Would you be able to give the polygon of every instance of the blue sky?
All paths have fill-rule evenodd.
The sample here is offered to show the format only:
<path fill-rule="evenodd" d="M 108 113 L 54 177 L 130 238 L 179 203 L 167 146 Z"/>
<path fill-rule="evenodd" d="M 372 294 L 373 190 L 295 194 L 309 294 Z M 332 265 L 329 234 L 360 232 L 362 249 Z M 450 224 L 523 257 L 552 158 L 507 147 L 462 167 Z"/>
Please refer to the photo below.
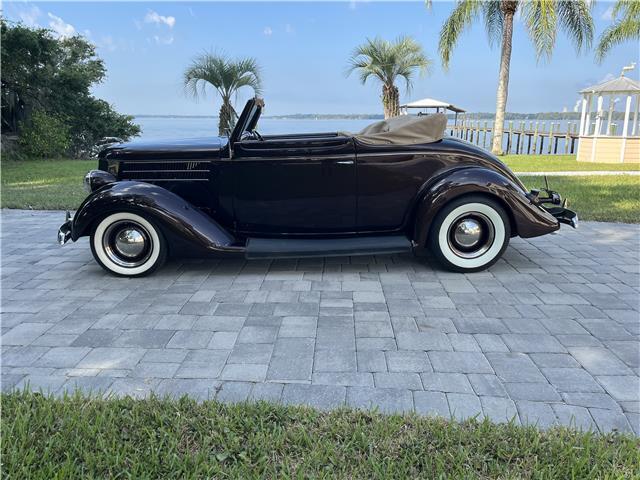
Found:
<path fill-rule="evenodd" d="M 437 57 L 438 31 L 455 3 L 435 1 L 431 12 L 426 9 L 423 2 L 257 2 L 35 2 L 13 1 L 4 3 L 3 12 L 9 19 L 52 28 L 60 35 L 83 34 L 95 43 L 108 69 L 108 78 L 95 89 L 95 94 L 114 104 L 119 111 L 132 114 L 217 114 L 219 102 L 213 94 L 197 102 L 185 95 L 181 82 L 182 73 L 193 57 L 206 50 L 216 50 L 235 56 L 254 56 L 262 66 L 267 115 L 298 113 L 381 113 L 379 85 L 372 81 L 363 87 L 355 76 L 345 77 L 347 60 L 354 47 L 368 37 L 380 36 L 389 39 L 402 35 L 411 35 L 422 44 L 433 65 L 431 75 L 416 78 L 411 93 L 401 90 L 401 101 L 430 97 L 452 102 L 470 111 L 494 111 L 499 48 L 490 49 L 482 24 L 477 24 L 462 37 L 448 71 L 444 71 Z M 619 73 L 622 66 L 638 60 L 638 46 L 630 43 L 615 48 L 602 65 L 595 65 L 592 51 L 578 56 L 569 41 L 560 33 L 552 61 L 538 63 L 522 23 L 518 21 L 515 28 L 508 111 L 527 112 L 573 110 L 579 89 Z M 598 35 L 610 22 L 611 2 L 598 1 L 593 10 Z M 241 104 L 250 94 L 244 91 L 237 100 Z"/>

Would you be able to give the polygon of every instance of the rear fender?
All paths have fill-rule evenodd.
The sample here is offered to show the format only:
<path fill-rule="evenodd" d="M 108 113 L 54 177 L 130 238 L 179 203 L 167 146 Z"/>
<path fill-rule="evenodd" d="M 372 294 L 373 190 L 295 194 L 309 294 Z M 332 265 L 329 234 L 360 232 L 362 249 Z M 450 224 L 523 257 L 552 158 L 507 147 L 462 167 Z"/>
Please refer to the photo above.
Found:
<path fill-rule="evenodd" d="M 524 238 L 533 237 L 549 233 L 559 228 L 559 223 L 554 217 L 542 209 L 531 203 L 524 190 L 499 172 L 481 167 L 469 167 L 446 172 L 424 187 L 418 198 L 415 216 L 414 234 L 413 238 L 419 246 L 425 246 L 432 222 L 439 210 L 449 202 L 463 195 L 474 194 L 484 194 L 497 200 L 504 206 L 512 221 L 512 232 Z"/>
<path fill-rule="evenodd" d="M 211 218 L 177 195 L 157 185 L 133 181 L 121 181 L 107 185 L 93 193 L 82 203 L 73 219 L 71 237 L 74 241 L 83 236 L 90 235 L 94 224 L 108 214 L 123 211 L 142 214 L 154 221 L 170 241 L 170 246 L 183 245 L 188 249 L 196 248 L 211 252 L 230 251 L 239 251 L 237 247 L 232 246 L 235 240 L 233 236 Z"/>

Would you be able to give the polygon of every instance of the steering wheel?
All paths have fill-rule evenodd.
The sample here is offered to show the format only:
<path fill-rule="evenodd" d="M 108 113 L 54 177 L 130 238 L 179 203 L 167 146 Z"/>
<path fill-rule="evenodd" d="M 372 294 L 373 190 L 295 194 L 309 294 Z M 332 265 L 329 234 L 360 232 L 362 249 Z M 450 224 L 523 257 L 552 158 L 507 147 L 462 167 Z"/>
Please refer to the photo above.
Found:
<path fill-rule="evenodd" d="M 254 129 L 251 133 L 260 141 L 264 141 L 264 139 L 260 133 L 256 130 Z"/>

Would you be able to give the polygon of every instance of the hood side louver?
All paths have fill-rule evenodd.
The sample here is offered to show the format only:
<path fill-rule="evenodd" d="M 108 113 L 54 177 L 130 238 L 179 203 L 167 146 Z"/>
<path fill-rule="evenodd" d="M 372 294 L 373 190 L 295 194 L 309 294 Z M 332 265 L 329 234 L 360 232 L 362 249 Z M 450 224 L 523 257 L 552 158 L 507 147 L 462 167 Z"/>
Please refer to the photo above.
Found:
<path fill-rule="evenodd" d="M 205 181 L 209 180 L 211 162 L 207 160 L 145 161 L 126 160 L 120 162 L 118 176 L 118 180 L 134 180 L 150 182 L 185 181 Z"/>

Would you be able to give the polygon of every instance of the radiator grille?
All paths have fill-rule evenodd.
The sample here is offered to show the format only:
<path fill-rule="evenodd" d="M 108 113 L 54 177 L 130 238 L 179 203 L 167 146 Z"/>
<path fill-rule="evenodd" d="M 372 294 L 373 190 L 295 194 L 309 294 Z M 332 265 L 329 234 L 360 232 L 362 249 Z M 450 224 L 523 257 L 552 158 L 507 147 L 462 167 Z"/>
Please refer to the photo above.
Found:
<path fill-rule="evenodd" d="M 120 180 L 136 180 L 153 182 L 156 181 L 207 181 L 209 177 L 211 163 L 206 160 L 169 161 L 125 161 L 121 162 L 118 175 Z"/>

